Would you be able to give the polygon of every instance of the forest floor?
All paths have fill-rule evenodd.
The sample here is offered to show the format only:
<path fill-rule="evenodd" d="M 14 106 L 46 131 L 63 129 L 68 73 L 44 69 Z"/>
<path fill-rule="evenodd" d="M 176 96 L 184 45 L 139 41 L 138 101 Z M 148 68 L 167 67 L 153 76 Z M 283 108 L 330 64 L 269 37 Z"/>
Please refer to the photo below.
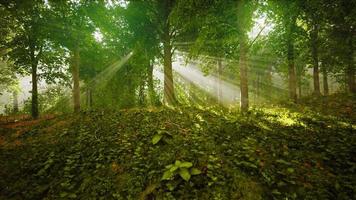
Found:
<path fill-rule="evenodd" d="M 49 115 L 35 121 L 23 116 L 0 118 L 0 199 L 235 199 L 356 199 L 356 98 L 344 95 L 336 95 L 328 97 L 303 99 L 298 105 L 270 106 L 252 109 L 246 114 L 213 108 L 203 109 L 190 107 L 168 108 L 134 109 L 115 111 L 89 111 L 78 114 L 55 116 Z"/>

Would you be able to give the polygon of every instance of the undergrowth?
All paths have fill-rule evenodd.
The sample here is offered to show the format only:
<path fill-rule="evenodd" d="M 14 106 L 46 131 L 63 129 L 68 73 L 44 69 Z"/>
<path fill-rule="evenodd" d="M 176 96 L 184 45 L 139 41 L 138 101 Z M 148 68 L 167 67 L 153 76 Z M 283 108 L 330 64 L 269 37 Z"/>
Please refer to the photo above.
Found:
<path fill-rule="evenodd" d="M 274 107 L 255 109 L 244 115 L 238 113 L 211 109 L 207 110 L 189 107 L 181 107 L 174 109 L 165 108 L 157 109 L 136 109 L 115 111 L 89 111 L 74 115 L 60 116 L 33 124 L 31 128 L 9 124 L 1 126 L 0 197 L 4 199 L 227 199 L 356 199 L 356 156 L 356 140 L 354 123 L 346 118 L 321 115 L 311 110 L 305 109 L 301 112 L 293 111 L 284 108 Z"/>

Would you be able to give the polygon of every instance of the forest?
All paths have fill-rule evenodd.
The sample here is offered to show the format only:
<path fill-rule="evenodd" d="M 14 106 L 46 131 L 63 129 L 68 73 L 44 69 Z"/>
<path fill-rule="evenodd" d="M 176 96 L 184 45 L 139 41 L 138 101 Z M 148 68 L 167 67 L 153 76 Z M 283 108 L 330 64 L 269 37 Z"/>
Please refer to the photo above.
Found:
<path fill-rule="evenodd" d="M 192 200 L 260 200 L 264 199 L 349 200 L 356 199 L 356 84 L 355 77 L 356 1 L 345 0 L 82 0 L 0 0 L 0 199 L 18 200 L 27 199 L 47 199 Z"/>

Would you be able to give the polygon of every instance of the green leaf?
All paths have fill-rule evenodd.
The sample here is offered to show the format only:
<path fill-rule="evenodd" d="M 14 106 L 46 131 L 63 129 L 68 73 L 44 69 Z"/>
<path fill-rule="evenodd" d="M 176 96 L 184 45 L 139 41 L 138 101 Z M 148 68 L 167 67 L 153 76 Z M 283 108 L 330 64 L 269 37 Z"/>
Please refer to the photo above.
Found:
<path fill-rule="evenodd" d="M 173 174 L 170 170 L 166 170 L 168 171 L 165 171 L 161 179 L 163 180 L 167 180 L 172 179 L 170 178 L 174 175 Z"/>
<path fill-rule="evenodd" d="M 178 166 L 180 167 L 184 168 L 182 167 L 189 168 L 193 166 L 191 162 L 183 162 Z"/>
<path fill-rule="evenodd" d="M 182 161 L 176 160 L 175 163 L 176 166 L 180 166 L 181 162 Z"/>
<path fill-rule="evenodd" d="M 152 140 L 152 144 L 154 145 L 158 143 L 161 139 L 163 136 L 164 135 L 158 134 L 157 134 L 153 136 Z"/>
<path fill-rule="evenodd" d="M 172 191 L 176 188 L 175 187 L 173 184 L 169 183 L 166 184 L 166 185 L 169 190 Z"/>
<path fill-rule="evenodd" d="M 168 170 L 171 172 L 173 172 L 178 169 L 178 166 L 175 165 L 173 166 Z"/>
<path fill-rule="evenodd" d="M 291 163 L 286 161 L 282 159 L 275 160 L 277 161 L 275 162 L 279 163 L 287 165 L 290 165 Z"/>
<path fill-rule="evenodd" d="M 294 172 L 294 168 L 287 168 L 287 170 L 289 173 L 293 173 Z"/>
<path fill-rule="evenodd" d="M 190 174 L 193 175 L 197 175 L 201 174 L 201 170 L 200 170 L 196 168 L 192 168 L 190 171 Z"/>
<path fill-rule="evenodd" d="M 60 195 L 61 198 L 63 198 L 67 196 L 69 194 L 66 192 L 61 192 Z"/>
<path fill-rule="evenodd" d="M 77 195 L 73 193 L 72 193 L 67 196 L 70 198 L 77 198 Z"/>
<path fill-rule="evenodd" d="M 187 168 L 182 168 L 179 170 L 179 174 L 185 181 L 189 181 L 189 180 L 191 176 Z"/>
<path fill-rule="evenodd" d="M 277 189 L 273 189 L 275 190 L 272 190 L 272 194 L 281 195 L 281 194 Z"/>
<path fill-rule="evenodd" d="M 175 165 L 171 164 L 164 167 L 167 169 L 169 169 L 173 167 Z"/>

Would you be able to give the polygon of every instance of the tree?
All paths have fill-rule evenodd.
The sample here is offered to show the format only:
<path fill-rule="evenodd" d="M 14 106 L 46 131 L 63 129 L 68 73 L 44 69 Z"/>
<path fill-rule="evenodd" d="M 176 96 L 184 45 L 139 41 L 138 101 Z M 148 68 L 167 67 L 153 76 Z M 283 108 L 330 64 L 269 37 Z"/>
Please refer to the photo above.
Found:
<path fill-rule="evenodd" d="M 49 4 L 51 7 L 51 19 L 53 24 L 56 24 L 56 27 L 52 27 L 50 31 L 52 32 L 51 36 L 53 41 L 62 46 L 70 50 L 70 57 L 69 61 L 71 74 L 72 74 L 73 94 L 73 98 L 74 112 L 79 112 L 81 107 L 80 94 L 80 71 L 81 59 L 80 52 L 84 50 L 89 44 L 93 42 L 93 38 L 92 34 L 95 30 L 95 27 L 91 24 L 89 19 L 86 14 L 89 11 L 91 4 L 90 2 L 82 1 L 50 1 Z"/>
<path fill-rule="evenodd" d="M 278 1 L 270 0 L 267 8 L 273 12 L 269 12 L 270 16 L 276 24 L 276 26 L 280 26 L 281 36 L 282 41 L 283 39 L 283 43 L 286 59 L 287 57 L 288 74 L 289 96 L 293 102 L 297 102 L 297 80 L 295 64 L 295 41 L 300 29 L 297 25 L 297 20 L 299 19 L 301 12 L 300 1 L 294 1 L 293 2 L 287 1 Z"/>
<path fill-rule="evenodd" d="M 180 21 L 185 23 L 189 20 L 188 25 L 180 25 L 186 29 L 185 32 L 189 35 L 184 37 L 196 41 L 191 49 L 193 56 L 207 55 L 215 57 L 219 59 L 229 58 L 238 60 L 241 93 L 240 106 L 242 111 L 247 111 L 249 106 L 248 93 L 248 57 L 247 59 L 248 51 L 250 46 L 247 34 L 252 26 L 252 21 L 253 13 L 256 8 L 256 4 L 251 1 L 239 0 L 241 1 L 196 1 L 192 2 L 188 1 L 179 2 L 178 6 L 180 10 L 177 17 L 180 17 Z M 193 12 L 195 15 L 191 16 Z"/>
<path fill-rule="evenodd" d="M 319 35 L 320 29 L 323 24 L 322 23 L 324 19 L 322 6 L 320 6 L 320 1 L 310 0 L 308 0 L 308 1 L 301 5 L 303 11 L 304 17 L 303 17 L 306 22 L 308 26 L 311 54 L 313 69 L 313 81 L 314 91 L 313 93 L 318 96 L 320 95 L 319 69 Z"/>
<path fill-rule="evenodd" d="M 351 93 L 356 93 L 355 75 L 354 58 L 354 52 L 355 28 L 356 24 L 355 20 L 356 14 L 355 10 L 356 4 L 354 1 L 340 0 L 330 2 L 328 1 L 323 1 L 323 9 L 328 10 L 326 13 L 326 19 L 329 24 L 331 24 L 330 31 L 330 38 L 335 41 L 333 47 L 335 50 L 334 56 L 339 57 L 341 63 L 344 67 L 345 81 L 348 87 L 348 91 Z"/>
<path fill-rule="evenodd" d="M 56 81 L 56 78 L 61 78 L 65 76 L 61 72 L 63 60 L 59 55 L 62 50 L 48 40 L 48 32 L 44 31 L 47 25 L 46 22 L 47 9 L 43 1 L 37 0 L 32 1 L 1 2 L 1 6 L 7 10 L 9 18 L 16 24 L 12 29 L 13 35 L 9 40 L 4 43 L 4 45 L 8 50 L 7 55 L 17 69 L 17 72 L 21 74 L 31 74 L 32 78 L 32 83 L 31 114 L 33 118 L 38 118 L 39 114 L 38 107 L 38 81 L 41 77 L 50 82 Z M 42 74 L 38 74 L 40 70 Z"/>
<path fill-rule="evenodd" d="M 159 26 L 159 36 L 163 44 L 163 53 L 164 75 L 164 98 L 166 103 L 171 105 L 176 103 L 176 99 L 174 91 L 173 73 L 172 66 L 173 44 L 173 39 L 177 33 L 175 27 L 173 27 L 171 23 L 170 16 L 174 8 L 176 1 L 174 0 L 157 0 L 156 4 L 157 12 L 156 16 L 158 20 Z"/>

